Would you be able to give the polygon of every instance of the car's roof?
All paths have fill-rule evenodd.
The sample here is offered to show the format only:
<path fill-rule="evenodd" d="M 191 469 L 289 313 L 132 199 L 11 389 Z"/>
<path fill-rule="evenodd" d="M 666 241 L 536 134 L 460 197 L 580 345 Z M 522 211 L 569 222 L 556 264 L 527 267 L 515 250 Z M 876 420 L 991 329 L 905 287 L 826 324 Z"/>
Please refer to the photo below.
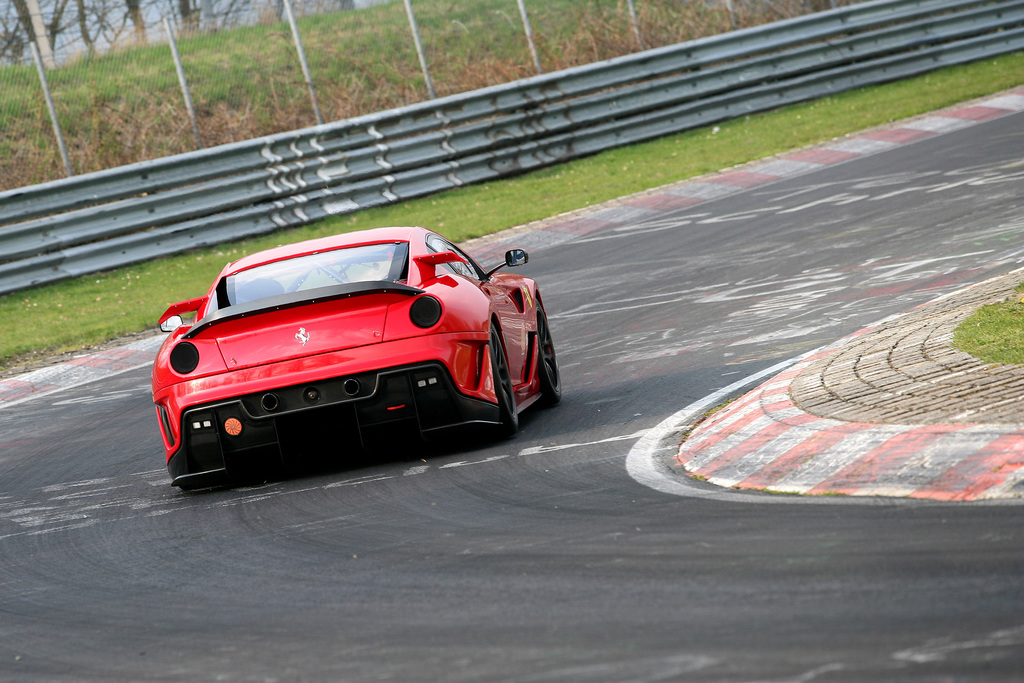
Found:
<path fill-rule="evenodd" d="M 418 235 L 424 235 L 430 231 L 418 227 L 384 227 L 373 229 L 346 233 L 308 240 L 276 247 L 251 254 L 227 265 L 222 272 L 221 276 L 238 272 L 259 265 L 304 255 L 346 247 L 385 242 L 408 242 Z"/>

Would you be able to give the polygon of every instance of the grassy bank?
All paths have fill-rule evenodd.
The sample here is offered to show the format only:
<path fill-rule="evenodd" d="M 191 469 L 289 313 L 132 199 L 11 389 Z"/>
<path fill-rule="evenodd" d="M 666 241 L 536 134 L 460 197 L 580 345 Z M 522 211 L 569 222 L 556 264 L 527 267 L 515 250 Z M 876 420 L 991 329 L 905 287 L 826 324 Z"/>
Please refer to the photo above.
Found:
<path fill-rule="evenodd" d="M 345 231 L 388 225 L 423 225 L 460 241 L 654 187 L 755 160 L 1024 84 L 1024 53 L 953 68 L 906 81 L 865 89 L 721 124 L 715 129 L 700 129 L 617 150 L 508 180 L 472 186 L 393 206 L 374 209 L 261 238 L 238 242 L 0 297 L 0 368 L 91 345 L 123 335 L 149 329 L 169 303 L 202 294 L 225 262 L 270 246 Z"/>
<path fill-rule="evenodd" d="M 48 79 L 74 171 L 79 174 L 194 150 L 195 141 L 167 44 L 128 45 L 103 54 L 87 55 L 49 71 Z M 204 145 L 208 147 L 314 125 L 316 121 L 288 24 L 272 14 L 264 24 L 179 36 L 177 41 Z M 323 117 L 333 121 L 425 100 L 428 94 L 402 2 L 392 2 L 360 10 L 311 15 L 297 21 Z M 416 0 L 416 14 L 436 94 L 442 96 L 536 75 L 515 0 Z M 548 0 L 531 5 L 531 20 L 543 69 L 552 71 L 635 52 L 638 47 L 622 0 Z M 65 177 L 34 66 L 0 64 L 0 191 Z M 648 49 L 730 30 L 730 17 L 724 6 L 663 0 L 647 0 L 640 5 L 638 21 Z M 737 27 L 751 26 L 806 13 L 805 2 L 777 0 L 769 6 L 750 0 L 736 0 Z"/>
<path fill-rule="evenodd" d="M 983 307 L 973 314 L 956 328 L 953 339 L 954 346 L 986 362 L 1006 364 L 1024 364 L 1024 303 L 1020 300 L 1024 292 L 1024 283 L 1016 288 L 1017 296 L 1011 300 Z"/>

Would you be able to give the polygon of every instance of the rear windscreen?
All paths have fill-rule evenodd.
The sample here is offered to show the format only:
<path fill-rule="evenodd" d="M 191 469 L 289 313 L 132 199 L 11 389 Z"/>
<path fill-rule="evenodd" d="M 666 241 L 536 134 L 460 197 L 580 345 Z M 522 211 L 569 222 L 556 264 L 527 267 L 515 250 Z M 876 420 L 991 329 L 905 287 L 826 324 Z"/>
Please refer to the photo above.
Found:
<path fill-rule="evenodd" d="M 407 278 L 408 242 L 366 245 L 344 248 L 282 260 L 251 268 L 226 277 L 217 287 L 219 308 L 247 303 L 275 296 L 356 282 L 379 281 L 397 282 Z"/>

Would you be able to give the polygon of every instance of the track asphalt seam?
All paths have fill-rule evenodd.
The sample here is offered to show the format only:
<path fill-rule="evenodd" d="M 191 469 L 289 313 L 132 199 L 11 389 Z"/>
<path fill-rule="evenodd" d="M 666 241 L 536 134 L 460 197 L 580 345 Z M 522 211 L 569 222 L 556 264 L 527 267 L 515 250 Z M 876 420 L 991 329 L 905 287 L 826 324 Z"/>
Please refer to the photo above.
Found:
<path fill-rule="evenodd" d="M 1024 425 L 1012 421 L 1021 397 L 1016 377 L 991 377 L 1002 372 L 957 358 L 959 366 L 943 363 L 953 324 L 939 334 L 926 316 L 910 313 L 875 325 L 809 355 L 787 361 L 727 387 L 673 415 L 640 439 L 627 458 L 627 469 L 640 483 L 668 492 L 736 500 L 733 489 L 859 497 L 927 498 L 946 501 L 1018 499 L 1024 495 Z M 669 185 L 476 240 L 466 245 L 482 259 L 499 257 L 512 243 L 524 248 L 553 246 L 763 185 L 908 144 L 1024 110 L 1024 87 L 989 98 L 709 176 Z M 80 355 L 67 362 L 0 381 L 0 409 L 148 365 L 165 337 L 158 335 L 115 348 Z M 924 305 L 928 307 L 969 298 L 957 320 L 989 300 L 997 299 L 1024 277 L 1018 271 Z M 903 358 L 884 352 L 888 337 L 878 349 L 863 344 L 895 329 L 921 342 Z M 782 372 L 697 426 L 681 446 L 674 447 L 710 407 L 764 377 Z M 977 398 L 977 383 L 998 388 L 994 397 Z M 892 413 L 897 399 L 917 404 L 917 410 Z M 754 494 L 752 500 L 791 500 L 795 497 Z M 890 384 L 862 380 L 883 373 Z M 999 290 L 982 301 L 974 294 Z M 890 390 L 893 381 L 907 386 Z M 716 486 L 687 480 L 696 477 Z M 956 409 L 943 410 L 953 400 Z"/>

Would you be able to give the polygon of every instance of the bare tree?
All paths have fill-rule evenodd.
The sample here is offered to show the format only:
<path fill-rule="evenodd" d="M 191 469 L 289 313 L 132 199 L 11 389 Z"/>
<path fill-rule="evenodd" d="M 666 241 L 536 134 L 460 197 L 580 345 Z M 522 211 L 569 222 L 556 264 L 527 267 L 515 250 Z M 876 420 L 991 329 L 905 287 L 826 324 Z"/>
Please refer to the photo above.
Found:
<path fill-rule="evenodd" d="M 20 27 L 20 22 L 16 16 L 5 15 L 0 17 L 0 62 L 15 64 L 20 62 L 24 54 L 26 42 Z"/>
<path fill-rule="evenodd" d="M 146 32 L 146 27 L 140 5 L 140 0 L 126 0 L 128 15 L 133 25 L 136 43 L 141 45 L 147 43 Z"/>
<path fill-rule="evenodd" d="M 181 21 L 181 26 L 191 32 L 195 31 L 198 27 L 198 14 L 192 0 L 178 0 L 178 10 Z"/>
<path fill-rule="evenodd" d="M 57 40 L 64 28 L 62 22 L 64 14 L 68 5 L 69 0 L 60 0 L 55 6 L 50 22 L 46 25 L 46 29 L 51 46 L 57 44 Z"/>
<path fill-rule="evenodd" d="M 86 48 L 87 52 L 91 55 L 95 53 L 95 39 L 90 34 L 88 24 L 88 17 L 87 10 L 85 6 L 85 0 L 76 0 L 77 14 L 77 20 L 80 37 Z"/>
<path fill-rule="evenodd" d="M 18 20 L 26 37 L 31 41 L 35 40 L 33 25 L 29 8 L 25 0 L 12 0 L 17 14 Z"/>

